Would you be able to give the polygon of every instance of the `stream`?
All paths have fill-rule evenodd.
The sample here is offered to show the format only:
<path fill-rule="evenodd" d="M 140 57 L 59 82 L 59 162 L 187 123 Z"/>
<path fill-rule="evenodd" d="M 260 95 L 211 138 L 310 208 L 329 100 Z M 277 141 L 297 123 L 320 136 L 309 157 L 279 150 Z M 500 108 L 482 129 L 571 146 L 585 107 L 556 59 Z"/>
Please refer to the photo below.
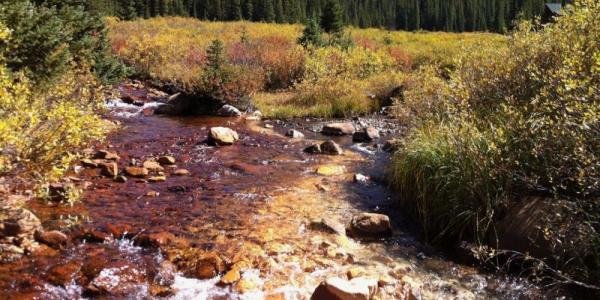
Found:
<path fill-rule="evenodd" d="M 131 163 L 162 155 L 170 155 L 176 159 L 176 166 L 164 167 L 165 181 L 152 182 L 141 178 L 130 178 L 124 183 L 102 176 L 99 169 L 76 166 L 69 175 L 76 181 L 89 183 L 79 202 L 71 206 L 32 199 L 28 205 L 47 229 L 58 229 L 68 233 L 69 243 L 61 250 L 48 249 L 13 263 L 0 265 L 0 299 L 70 299 L 91 298 L 116 299 L 308 299 L 320 282 L 328 277 L 364 276 L 378 279 L 380 287 L 376 299 L 542 299 L 543 291 L 523 279 L 497 274 L 488 274 L 476 268 L 455 263 L 436 250 L 420 242 L 415 224 L 394 206 L 395 194 L 381 182 L 390 155 L 380 148 L 387 136 L 376 142 L 379 146 L 353 144 L 351 135 L 333 138 L 345 150 L 341 156 L 313 155 L 302 152 L 315 141 L 329 138 L 309 130 L 322 125 L 315 121 L 307 121 L 301 129 L 306 139 L 290 139 L 284 135 L 290 124 L 272 122 L 273 128 L 262 121 L 248 121 L 243 118 L 158 116 L 147 113 L 156 103 L 146 103 L 143 107 L 114 102 L 110 108 L 112 118 L 120 122 L 123 127 L 94 148 L 118 152 L 120 170 Z M 315 220 L 330 220 L 345 224 L 360 212 L 376 212 L 391 217 L 393 231 L 390 237 L 367 240 L 356 239 L 314 228 Z M 240 262 L 246 263 L 234 284 L 223 284 L 221 271 L 215 278 L 200 279 L 187 269 L 186 259 L 193 261 L 194 251 L 216 253 L 228 268 Z M 225 126 L 239 132 L 240 140 L 232 146 L 215 147 L 205 143 L 210 127 Z M 364 183 L 352 180 L 357 172 L 372 178 Z M 334 170 L 333 174 L 321 175 L 315 171 L 321 167 Z M 175 169 L 186 169 L 190 175 L 176 176 Z"/>

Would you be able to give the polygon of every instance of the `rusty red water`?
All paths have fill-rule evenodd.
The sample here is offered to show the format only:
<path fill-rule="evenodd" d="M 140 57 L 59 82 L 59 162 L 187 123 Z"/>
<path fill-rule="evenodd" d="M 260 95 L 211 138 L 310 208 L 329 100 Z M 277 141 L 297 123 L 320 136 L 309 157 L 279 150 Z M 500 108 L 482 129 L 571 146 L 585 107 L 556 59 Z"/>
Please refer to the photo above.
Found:
<path fill-rule="evenodd" d="M 71 240 L 65 249 L 58 251 L 47 249 L 40 255 L 27 257 L 13 264 L 0 265 L 0 296 L 9 299 L 67 299 L 87 297 L 143 299 L 147 298 L 202 299 L 271 298 L 306 299 L 324 277 L 336 275 L 343 276 L 350 268 L 360 268 L 370 276 L 387 276 L 391 281 L 381 289 L 380 299 L 398 298 L 398 290 L 408 282 L 418 288 L 424 298 L 497 298 L 537 297 L 539 290 L 519 280 L 481 273 L 476 269 L 451 262 L 435 251 L 419 243 L 412 226 L 394 206 L 394 195 L 384 185 L 373 182 L 365 185 L 352 182 L 352 174 L 359 172 L 377 177 L 382 175 L 388 157 L 381 150 L 353 145 L 350 137 L 337 138 L 347 152 L 339 157 L 309 155 L 302 151 L 312 140 L 293 141 L 281 135 L 285 128 L 265 129 L 262 122 L 246 122 L 241 118 L 193 117 L 169 117 L 142 114 L 126 118 L 115 117 L 122 122 L 122 128 L 95 148 L 116 151 L 120 155 L 119 169 L 164 154 L 176 157 L 176 166 L 165 168 L 166 181 L 154 183 L 132 177 L 124 184 L 101 175 L 99 169 L 83 169 L 72 175 L 91 183 L 77 205 L 50 204 L 38 199 L 28 204 L 47 229 L 58 229 L 68 232 Z M 218 280 L 196 280 L 176 273 L 169 284 L 160 283 L 166 250 L 179 248 L 212 251 L 232 260 L 241 255 L 259 257 L 245 275 L 248 287 L 215 286 Z M 331 218 L 344 223 L 362 211 L 386 213 L 393 218 L 394 232 L 391 238 L 374 242 L 363 242 L 311 230 L 308 225 L 314 218 Z M 227 126 L 239 132 L 241 140 L 233 146 L 215 147 L 205 144 L 211 126 Z M 150 234 L 173 237 L 173 241 L 166 248 L 134 245 L 136 237 Z M 345 171 L 337 176 L 320 176 L 314 171 L 323 164 L 343 167 Z M 90 281 L 112 289 L 113 294 L 89 290 Z M 189 170 L 190 176 L 175 176 L 174 171 L 181 168 Z M 308 137 L 324 138 L 306 131 Z M 164 294 L 157 286 L 166 288 Z"/>

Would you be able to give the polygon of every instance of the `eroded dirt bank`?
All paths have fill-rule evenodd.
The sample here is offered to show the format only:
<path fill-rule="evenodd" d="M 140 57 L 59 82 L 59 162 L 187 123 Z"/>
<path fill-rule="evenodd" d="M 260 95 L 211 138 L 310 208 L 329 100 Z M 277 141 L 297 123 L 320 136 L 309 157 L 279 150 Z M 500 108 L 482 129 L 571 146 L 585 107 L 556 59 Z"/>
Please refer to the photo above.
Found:
<path fill-rule="evenodd" d="M 129 166 L 141 166 L 144 162 L 167 154 L 175 159 L 174 164 L 166 163 L 141 177 L 127 176 L 127 182 L 103 175 L 102 167 L 76 166 L 70 180 L 87 185 L 81 201 L 73 206 L 32 200 L 28 204 L 47 230 L 58 229 L 68 234 L 68 243 L 55 249 L 42 245 L 36 254 L 9 264 L 0 265 L 0 295 L 5 298 L 40 299 L 102 298 L 243 299 L 308 299 L 322 280 L 332 277 L 363 277 L 376 279 L 378 288 L 376 299 L 438 299 L 537 298 L 542 296 L 539 290 L 522 280 L 480 273 L 477 269 L 453 263 L 418 242 L 409 221 L 405 220 L 393 204 L 394 195 L 376 179 L 382 176 L 387 160 L 386 153 L 374 145 L 381 145 L 386 137 L 369 145 L 353 144 L 350 135 L 334 138 L 343 148 L 345 154 L 336 156 L 307 154 L 303 150 L 315 141 L 329 138 L 304 129 L 304 139 L 292 139 L 284 136 L 286 124 L 265 127 L 265 122 L 236 118 L 192 117 L 180 118 L 150 115 L 149 110 L 154 104 L 146 104 L 146 109 L 120 103 L 112 108 L 114 118 L 122 122 L 123 129 L 111 135 L 106 143 L 97 145 L 95 150 L 107 150 L 120 156 L 117 162 L 120 173 Z M 343 230 L 354 217 L 365 211 L 388 215 L 392 222 L 392 234 L 384 238 L 349 238 Z M 241 139 L 232 146 L 215 147 L 205 143 L 210 127 L 225 126 L 237 131 Z M 305 128 L 319 128 L 321 123 L 307 123 Z M 356 180 L 356 173 L 367 175 L 365 180 Z"/>

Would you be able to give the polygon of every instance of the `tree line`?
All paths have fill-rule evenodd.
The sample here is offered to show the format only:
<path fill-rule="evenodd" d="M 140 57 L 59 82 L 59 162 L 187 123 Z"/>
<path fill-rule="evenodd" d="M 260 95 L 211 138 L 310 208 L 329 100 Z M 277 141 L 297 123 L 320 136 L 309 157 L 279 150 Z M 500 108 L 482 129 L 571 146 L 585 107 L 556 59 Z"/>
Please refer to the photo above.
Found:
<path fill-rule="evenodd" d="M 221 21 L 246 20 L 261 22 L 292 23 L 306 23 L 311 19 L 319 19 L 329 1 L 339 1 L 344 24 L 359 27 L 375 27 L 404 30 L 461 31 L 489 31 L 502 32 L 511 28 L 515 19 L 529 19 L 543 14 L 545 2 L 559 2 L 563 4 L 569 0 L 92 0 L 88 0 L 86 5 L 106 15 L 115 15 L 122 19 L 145 18 L 160 16 L 188 16 L 206 20 L 217 20 Z"/>

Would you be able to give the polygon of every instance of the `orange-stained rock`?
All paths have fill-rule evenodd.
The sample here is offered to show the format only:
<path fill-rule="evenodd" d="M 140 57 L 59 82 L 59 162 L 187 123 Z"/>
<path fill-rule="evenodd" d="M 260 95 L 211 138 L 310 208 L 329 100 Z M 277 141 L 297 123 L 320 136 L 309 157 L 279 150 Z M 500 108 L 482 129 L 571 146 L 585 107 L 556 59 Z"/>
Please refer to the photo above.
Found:
<path fill-rule="evenodd" d="M 43 243 L 55 249 L 60 249 L 67 244 L 68 238 L 65 234 L 59 231 L 54 230 L 52 231 L 36 231 L 35 238 L 38 242 Z"/>
<path fill-rule="evenodd" d="M 141 178 L 147 176 L 149 173 L 148 169 L 147 169 L 143 167 L 137 167 L 131 166 L 125 168 L 125 173 L 130 176 L 135 177 Z"/>

